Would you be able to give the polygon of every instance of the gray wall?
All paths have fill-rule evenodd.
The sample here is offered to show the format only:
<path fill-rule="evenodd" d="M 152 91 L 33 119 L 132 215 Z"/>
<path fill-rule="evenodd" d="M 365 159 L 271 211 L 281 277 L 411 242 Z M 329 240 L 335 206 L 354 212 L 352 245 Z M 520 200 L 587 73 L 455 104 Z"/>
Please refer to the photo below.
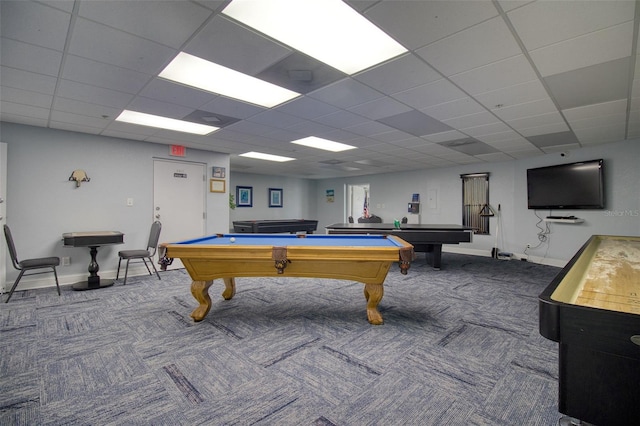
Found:
<path fill-rule="evenodd" d="M 238 207 L 230 212 L 229 229 L 233 229 L 232 222 L 236 220 L 253 220 L 258 219 L 262 220 L 281 219 L 316 219 L 318 216 L 316 212 L 317 202 L 315 195 L 316 183 L 312 180 L 292 178 L 279 176 L 271 176 L 232 172 L 229 191 L 236 196 L 236 186 L 248 186 L 253 188 L 253 207 Z M 269 188 L 281 188 L 283 192 L 283 208 L 269 207 Z M 323 233 L 324 229 L 319 227 L 319 232 Z"/>
<path fill-rule="evenodd" d="M 538 245 L 538 219 L 532 210 L 527 210 L 526 191 L 526 169 L 535 167 L 601 158 L 605 159 L 606 210 L 566 210 L 553 212 L 559 215 L 574 215 L 585 220 L 583 224 L 550 224 L 551 233 L 547 242 L 536 249 L 527 251 L 530 260 L 561 266 L 565 264 L 592 234 L 640 235 L 640 166 L 640 140 L 636 139 L 570 151 L 569 157 L 561 157 L 559 153 L 508 162 L 478 164 L 440 169 L 376 175 L 346 179 L 331 179 L 318 182 L 316 197 L 318 201 L 317 217 L 322 220 L 319 226 L 325 226 L 335 222 L 343 222 L 344 190 L 346 184 L 369 183 L 371 193 L 370 210 L 389 222 L 407 215 L 406 209 L 413 193 L 421 194 L 422 209 L 421 222 L 437 224 L 461 224 L 461 190 L 460 173 L 490 172 L 490 204 L 496 209 L 500 204 L 502 225 L 497 245 L 501 251 L 522 254 L 528 244 Z M 488 255 L 497 240 L 495 235 L 497 218 L 491 218 L 491 236 L 474 236 L 474 243 L 457 246 L 445 246 L 445 249 Z M 335 203 L 322 202 L 326 189 L 335 189 Z M 426 195 L 436 192 L 435 203 L 430 203 Z M 538 211 L 539 217 L 547 217 L 549 211 Z"/>
<path fill-rule="evenodd" d="M 209 174 L 211 166 L 227 167 L 227 190 L 234 194 L 236 185 L 253 186 L 253 207 L 228 210 L 228 194 L 207 193 L 207 234 L 231 230 L 233 220 L 306 218 L 319 220 L 319 234 L 329 224 L 344 221 L 344 192 L 346 184 L 371 184 L 370 210 L 387 221 L 402 218 L 413 193 L 420 193 L 422 204 L 421 223 L 461 224 L 461 192 L 460 173 L 490 172 L 490 201 L 493 207 L 501 206 L 502 225 L 497 245 L 502 251 L 523 254 L 527 243 L 537 245 L 537 217 L 526 206 L 526 168 L 601 158 L 605 160 L 606 209 L 562 211 L 586 219 L 583 224 L 552 224 L 548 242 L 527 253 L 533 261 L 563 266 L 592 234 L 640 235 L 640 196 L 638 184 L 640 180 L 640 140 L 636 139 L 570 151 L 569 157 L 552 154 L 500 163 L 485 163 L 447 168 L 383 174 L 343 179 L 311 180 L 233 172 L 229 167 L 229 155 L 189 149 L 185 160 L 206 163 Z M 57 255 L 72 257 L 72 265 L 60 268 L 61 282 L 70 283 L 87 276 L 88 254 L 62 246 L 60 239 L 63 232 L 100 229 L 115 229 L 124 232 L 127 247 L 145 245 L 152 216 L 153 158 L 168 158 L 168 146 L 6 123 L 1 123 L 0 141 L 8 143 L 8 164 L 7 221 L 19 243 L 18 251 L 30 257 Z M 446 250 L 488 255 L 496 242 L 496 219 L 491 220 L 491 235 L 474 237 L 473 243 L 456 246 L 445 246 Z M 103 247 L 99 253 L 101 276 L 115 275 L 118 246 Z M 86 169 L 92 181 L 77 189 L 67 179 L 73 169 Z M 283 189 L 283 208 L 268 208 L 268 191 L 270 187 Z M 7 280 L 12 281 L 17 275 L 8 262 Z M 328 202 L 325 195 L 328 189 L 335 190 L 334 202 Z M 126 198 L 135 198 L 134 207 L 126 207 Z M 548 211 L 539 211 L 540 218 L 548 215 Z M 434 201 L 427 199 L 435 193 Z"/>
<path fill-rule="evenodd" d="M 11 228 L 20 257 L 68 256 L 72 258 L 71 266 L 59 267 L 60 283 L 72 283 L 86 277 L 89 258 L 87 249 L 63 247 L 60 236 L 66 232 L 101 230 L 117 230 L 125 233 L 125 245 L 100 247 L 98 254 L 101 277 L 115 276 L 118 260 L 117 251 L 125 248 L 140 248 L 146 245 L 153 216 L 153 158 L 177 159 L 169 156 L 169 147 L 164 145 L 6 123 L 1 123 L 0 141 L 8 143 L 7 190 L 7 223 Z M 206 233 L 227 232 L 229 214 L 227 194 L 206 193 L 207 218 Z M 209 176 L 213 165 L 229 168 L 229 155 L 187 148 L 187 157 L 179 160 L 206 163 Z M 84 169 L 92 180 L 78 188 L 68 179 L 74 169 Z M 7 258 L 7 281 L 12 282 L 17 275 Z M 134 205 L 130 207 L 126 205 L 127 198 L 134 198 Z M 28 288 L 29 279 L 25 279 L 19 288 Z M 42 276 L 35 276 L 33 280 L 50 281 Z"/>

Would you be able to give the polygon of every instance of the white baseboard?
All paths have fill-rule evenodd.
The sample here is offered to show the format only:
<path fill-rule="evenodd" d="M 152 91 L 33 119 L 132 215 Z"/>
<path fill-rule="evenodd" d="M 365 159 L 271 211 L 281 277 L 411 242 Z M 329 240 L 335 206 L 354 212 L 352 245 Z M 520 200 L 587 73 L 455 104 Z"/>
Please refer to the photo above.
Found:
<path fill-rule="evenodd" d="M 563 268 L 567 264 L 566 260 L 547 258 L 518 253 L 514 253 L 512 260 L 519 260 L 526 259 L 526 261 L 538 264 Z M 492 257 L 491 250 L 476 249 L 466 248 L 462 246 L 452 245 L 443 245 L 443 252 L 471 255 L 486 257 Z"/>
<path fill-rule="evenodd" d="M 34 276 L 28 275 L 22 278 L 19 283 L 15 291 L 38 289 L 42 288 L 55 287 L 55 281 L 53 273 Z M 62 267 L 57 267 L 59 285 L 61 286 L 74 284 L 80 282 L 86 281 L 89 274 L 88 272 L 80 274 L 61 275 L 60 270 Z M 142 263 L 130 264 L 127 278 L 142 275 L 148 275 L 149 273 Z M 102 268 L 98 274 L 101 279 L 108 279 L 112 280 L 116 278 L 117 269 L 103 271 Z M 15 282 L 17 275 L 12 278 L 8 278 L 5 283 L 4 288 L 0 288 L 0 294 L 8 293 Z M 125 268 L 123 263 L 120 272 L 119 279 L 124 279 Z M 156 266 L 159 272 L 161 270 Z M 153 274 L 153 269 L 150 270 Z"/>

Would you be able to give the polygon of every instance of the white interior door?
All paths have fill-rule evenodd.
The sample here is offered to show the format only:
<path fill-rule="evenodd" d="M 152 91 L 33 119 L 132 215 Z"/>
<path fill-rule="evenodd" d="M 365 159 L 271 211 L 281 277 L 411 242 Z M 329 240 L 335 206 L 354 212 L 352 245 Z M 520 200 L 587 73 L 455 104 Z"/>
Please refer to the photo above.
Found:
<path fill-rule="evenodd" d="M 205 197 L 206 185 L 205 181 L 206 173 L 205 164 L 155 159 L 154 164 L 154 220 L 158 220 L 162 223 L 161 242 L 175 242 L 202 236 L 206 233 L 206 213 Z M 183 268 L 182 263 L 176 258 L 173 263 L 167 269 Z"/>
<path fill-rule="evenodd" d="M 357 222 L 357 219 L 363 215 L 364 211 L 364 202 L 366 197 L 369 192 L 369 184 L 349 184 L 347 190 L 347 195 L 346 216 L 350 216 L 354 218 L 354 222 Z"/>
<path fill-rule="evenodd" d="M 7 143 L 0 143 L 0 228 L 6 223 L 6 195 L 7 185 L 6 181 L 7 177 Z M 4 293 L 6 289 L 6 242 L 2 241 L 0 244 L 0 293 Z M 0 239 L 4 240 L 4 234 Z"/>

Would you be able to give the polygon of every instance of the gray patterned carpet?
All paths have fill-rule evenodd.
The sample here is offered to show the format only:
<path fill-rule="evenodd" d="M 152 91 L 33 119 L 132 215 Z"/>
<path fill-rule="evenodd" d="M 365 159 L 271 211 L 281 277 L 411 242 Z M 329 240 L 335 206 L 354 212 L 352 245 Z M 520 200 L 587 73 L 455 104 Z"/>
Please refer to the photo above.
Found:
<path fill-rule="evenodd" d="M 190 279 L 184 270 L 164 272 L 161 281 L 149 276 L 129 278 L 126 287 L 119 283 L 105 289 L 77 293 L 67 286 L 59 298 L 54 288 L 16 292 L 9 303 L 0 305 L 0 424 L 7 425 L 368 425 L 555 425 L 561 416 L 557 410 L 557 345 L 538 335 L 537 296 L 560 269 L 536 264 L 444 253 L 442 270 L 435 271 L 419 258 L 404 277 L 394 265 L 385 282 L 385 295 L 379 307 L 386 324 L 374 327 L 367 322 L 361 283 L 333 280 L 288 278 L 238 278 L 235 299 L 223 301 L 221 280 L 209 290 L 215 305 L 204 321 L 195 324 L 188 315 L 197 304 L 190 293 Z"/>

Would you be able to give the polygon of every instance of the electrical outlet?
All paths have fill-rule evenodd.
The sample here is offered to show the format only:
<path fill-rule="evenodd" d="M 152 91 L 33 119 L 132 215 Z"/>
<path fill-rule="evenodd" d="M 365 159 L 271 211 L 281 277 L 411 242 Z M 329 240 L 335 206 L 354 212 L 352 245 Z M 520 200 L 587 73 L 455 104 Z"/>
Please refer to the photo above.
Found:
<path fill-rule="evenodd" d="M 61 258 L 62 264 L 62 266 L 69 266 L 71 262 L 71 261 L 70 257 L 63 257 Z"/>
<path fill-rule="evenodd" d="M 527 248 L 531 248 L 531 244 L 527 244 L 526 247 Z"/>

